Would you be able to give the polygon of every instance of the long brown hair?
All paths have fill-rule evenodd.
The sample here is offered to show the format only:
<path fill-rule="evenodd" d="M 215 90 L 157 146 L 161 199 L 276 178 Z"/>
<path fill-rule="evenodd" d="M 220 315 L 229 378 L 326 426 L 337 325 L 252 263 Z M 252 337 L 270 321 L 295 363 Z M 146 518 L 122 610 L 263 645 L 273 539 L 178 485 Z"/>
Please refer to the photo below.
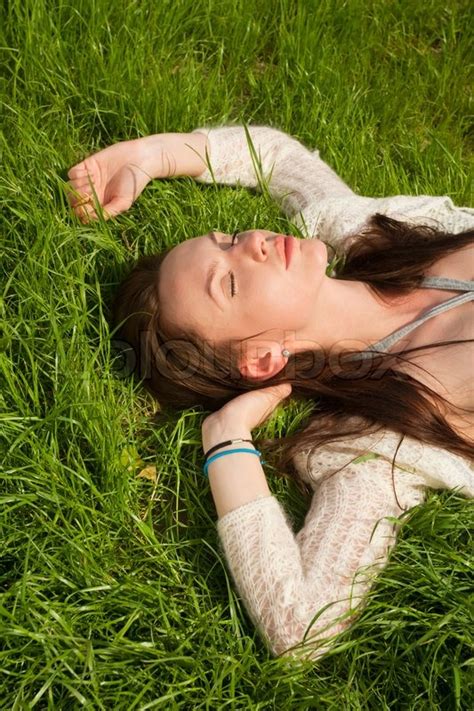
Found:
<path fill-rule="evenodd" d="M 446 341 L 421 348 L 406 349 L 396 354 L 378 353 L 369 361 L 352 360 L 360 351 L 346 350 L 336 356 L 322 350 L 309 350 L 291 355 L 285 367 L 273 377 L 261 384 L 240 375 L 237 363 L 237 343 L 218 345 L 203 341 L 196 333 L 165 329 L 160 321 L 158 286 L 161 265 L 167 252 L 141 258 L 119 289 L 113 305 L 113 320 L 118 336 L 132 354 L 131 367 L 143 384 L 158 400 L 161 406 L 179 410 L 198 405 L 213 411 L 243 392 L 284 382 L 292 383 L 292 397 L 298 399 L 312 398 L 314 405 L 309 421 L 295 434 L 281 438 L 256 440 L 257 446 L 265 448 L 265 460 L 273 462 L 279 475 L 292 477 L 304 493 L 309 493 L 308 487 L 301 481 L 291 460 L 299 451 L 319 448 L 326 444 L 368 434 L 387 428 L 401 434 L 411 437 L 466 457 L 474 456 L 473 446 L 448 424 L 442 412 L 462 411 L 426 385 L 412 377 L 396 370 L 396 363 L 404 361 L 408 353 L 434 346 L 440 347 L 469 341 Z M 427 268 L 443 257 L 474 241 L 474 230 L 453 235 L 427 226 L 414 226 L 377 214 L 363 231 L 354 239 L 346 254 L 339 255 L 334 247 L 337 268 L 334 278 L 351 281 L 363 281 L 383 300 L 410 294 L 419 287 Z"/>

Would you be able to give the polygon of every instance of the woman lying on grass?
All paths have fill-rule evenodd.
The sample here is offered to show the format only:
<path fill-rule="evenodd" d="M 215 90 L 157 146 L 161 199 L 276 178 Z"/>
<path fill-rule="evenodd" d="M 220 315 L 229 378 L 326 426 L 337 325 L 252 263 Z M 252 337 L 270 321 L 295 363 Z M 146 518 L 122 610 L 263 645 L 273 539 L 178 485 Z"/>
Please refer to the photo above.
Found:
<path fill-rule="evenodd" d="M 74 209 L 83 221 L 117 214 L 129 208 L 150 179 L 187 175 L 203 181 L 258 188 L 262 179 L 307 240 L 256 229 L 228 234 L 214 231 L 179 244 L 162 254 L 143 257 L 120 287 L 115 304 L 115 324 L 146 370 L 138 374 L 161 404 L 181 408 L 198 404 L 215 411 L 202 422 L 205 465 L 218 515 L 218 533 L 233 579 L 252 619 L 273 652 L 316 659 L 329 648 L 330 638 L 347 627 L 373 579 L 374 570 L 384 564 L 397 531 L 392 520 L 424 500 L 427 488 L 454 488 L 471 498 L 474 494 L 474 393 L 472 388 L 474 271 L 474 209 L 455 207 L 449 198 L 424 196 L 377 199 L 355 195 L 317 155 L 274 128 L 229 126 L 183 134 L 164 134 L 113 145 L 70 169 Z M 252 433 L 289 394 L 315 401 L 312 419 L 297 435 L 274 441 L 270 452 L 280 475 L 293 477 L 313 497 L 303 527 L 295 537 L 285 511 L 269 489 Z M 341 258 L 336 272 L 328 273 L 328 246 Z"/>

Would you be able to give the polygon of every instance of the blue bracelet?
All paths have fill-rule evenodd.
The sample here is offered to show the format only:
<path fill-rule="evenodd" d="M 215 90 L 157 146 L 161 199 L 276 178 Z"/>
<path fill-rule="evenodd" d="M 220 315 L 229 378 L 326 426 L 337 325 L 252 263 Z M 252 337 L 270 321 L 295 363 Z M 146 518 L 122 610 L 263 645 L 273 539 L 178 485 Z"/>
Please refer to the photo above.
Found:
<path fill-rule="evenodd" d="M 243 448 L 239 448 L 230 450 L 218 453 L 208 458 L 203 467 L 204 476 L 208 477 L 208 467 L 210 463 L 219 458 L 230 454 L 237 453 L 249 453 L 254 454 L 261 457 L 261 452 L 255 449 Z"/>

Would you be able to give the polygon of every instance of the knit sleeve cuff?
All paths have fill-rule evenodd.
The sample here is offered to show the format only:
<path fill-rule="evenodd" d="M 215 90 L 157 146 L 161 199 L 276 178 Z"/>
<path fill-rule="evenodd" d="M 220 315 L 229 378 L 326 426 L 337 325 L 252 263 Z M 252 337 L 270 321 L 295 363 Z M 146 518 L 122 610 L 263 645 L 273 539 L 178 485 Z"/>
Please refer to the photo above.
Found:
<path fill-rule="evenodd" d="M 223 534 L 225 529 L 241 524 L 245 524 L 248 519 L 253 517 L 255 513 L 276 508 L 280 509 L 279 503 L 273 495 L 261 495 L 257 498 L 230 511 L 217 520 L 217 527 L 219 534 Z"/>

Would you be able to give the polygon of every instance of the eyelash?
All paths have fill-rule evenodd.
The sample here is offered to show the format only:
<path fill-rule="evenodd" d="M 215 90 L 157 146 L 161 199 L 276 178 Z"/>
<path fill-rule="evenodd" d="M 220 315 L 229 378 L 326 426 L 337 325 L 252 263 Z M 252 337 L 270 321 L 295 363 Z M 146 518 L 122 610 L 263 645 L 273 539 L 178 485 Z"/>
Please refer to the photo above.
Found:
<path fill-rule="evenodd" d="M 237 294 L 235 287 L 235 278 L 233 272 L 230 272 L 231 292 L 231 296 L 233 297 Z M 235 243 L 235 241 L 238 234 L 238 230 L 232 234 L 231 245 L 232 247 Z"/>

